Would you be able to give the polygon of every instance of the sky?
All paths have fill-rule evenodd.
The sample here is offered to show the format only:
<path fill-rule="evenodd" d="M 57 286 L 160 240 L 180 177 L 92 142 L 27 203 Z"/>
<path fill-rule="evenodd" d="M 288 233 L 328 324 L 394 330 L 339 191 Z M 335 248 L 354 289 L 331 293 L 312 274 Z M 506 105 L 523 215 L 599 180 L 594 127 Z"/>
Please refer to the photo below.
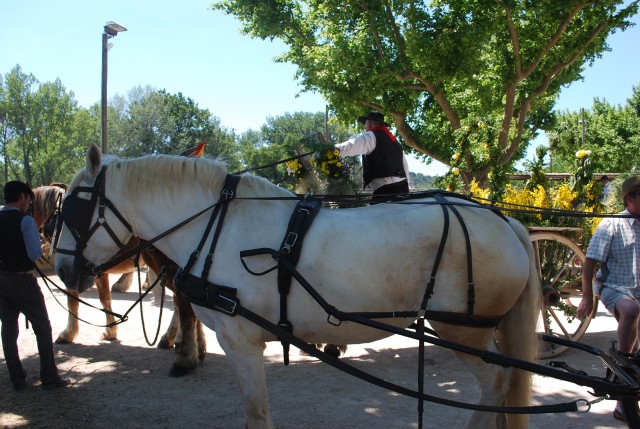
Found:
<path fill-rule="evenodd" d="M 113 45 L 108 54 L 108 98 L 117 94 L 125 96 L 133 87 L 150 85 L 154 89 L 183 94 L 220 119 L 221 125 L 239 134 L 250 129 L 259 129 L 268 118 L 296 112 L 316 112 L 325 110 L 326 102 L 319 94 L 301 92 L 302 88 L 295 79 L 295 65 L 274 62 L 275 57 L 287 51 L 283 43 L 250 38 L 240 34 L 240 23 L 233 17 L 209 9 L 212 0 L 115 0 L 100 2 L 81 0 L 2 0 L 0 19 L 0 74 L 6 74 L 19 64 L 24 73 L 32 74 L 42 83 L 59 79 L 68 91 L 72 91 L 80 106 L 88 107 L 101 100 L 101 59 L 103 26 L 111 20 L 128 29 L 108 41 Z M 614 34 L 609 40 L 612 51 L 606 53 L 584 72 L 584 81 L 579 81 L 562 90 L 556 109 L 563 110 L 589 109 L 595 97 L 616 105 L 623 105 L 631 95 L 633 86 L 640 86 L 640 57 L 638 47 L 640 40 L 640 26 L 636 25 L 627 31 Z M 448 168 L 436 162 L 428 166 L 412 157 L 409 161 L 411 171 L 432 175 L 444 174 Z M 535 146 L 547 143 L 543 134 L 534 143 L 528 158 L 532 158 Z M 632 21 L 640 23 L 637 15 Z"/>

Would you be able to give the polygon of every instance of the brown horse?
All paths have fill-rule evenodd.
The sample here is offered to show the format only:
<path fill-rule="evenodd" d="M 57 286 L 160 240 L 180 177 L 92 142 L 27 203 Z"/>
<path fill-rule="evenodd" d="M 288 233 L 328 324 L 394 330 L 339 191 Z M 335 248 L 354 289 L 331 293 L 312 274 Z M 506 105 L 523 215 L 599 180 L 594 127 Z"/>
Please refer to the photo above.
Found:
<path fill-rule="evenodd" d="M 171 376 L 181 376 L 194 369 L 206 354 L 206 341 L 202 325 L 196 318 L 190 303 L 176 292 L 173 279 L 177 265 L 158 250 L 152 248 L 141 251 L 141 259 L 157 277 L 164 265 L 169 270 L 163 278 L 163 284 L 173 292 L 174 313 L 169 327 L 158 343 L 158 348 L 167 348 L 176 347 L 178 355 L 170 371 Z M 136 267 L 132 260 L 125 260 L 95 279 L 99 299 L 106 312 L 106 327 L 100 339 L 107 340 L 117 339 L 118 325 L 112 325 L 116 320 L 112 313 L 112 298 L 108 274 L 122 274 L 123 276 L 114 286 L 113 291 L 126 291 L 131 284 Z M 33 214 L 38 227 L 47 241 L 52 241 L 60 205 L 67 188 L 65 184 L 54 184 L 47 186 L 42 186 L 34 189 Z M 79 292 L 67 289 L 69 296 L 67 301 L 69 314 L 66 328 L 59 335 L 55 342 L 59 344 L 72 343 L 77 336 L 79 329 L 78 317 L 79 309 Z M 124 252 L 134 249 L 141 243 L 134 236 L 122 250 Z M 180 329 L 182 333 L 182 342 L 176 345 L 176 337 Z"/>

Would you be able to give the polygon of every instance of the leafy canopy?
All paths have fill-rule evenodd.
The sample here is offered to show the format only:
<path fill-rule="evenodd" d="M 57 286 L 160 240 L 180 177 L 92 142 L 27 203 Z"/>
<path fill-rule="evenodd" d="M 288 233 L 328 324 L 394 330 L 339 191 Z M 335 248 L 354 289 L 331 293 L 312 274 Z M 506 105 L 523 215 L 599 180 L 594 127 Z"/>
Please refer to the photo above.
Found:
<path fill-rule="evenodd" d="M 522 157 L 530 140 L 550 123 L 553 104 L 561 87 L 581 78 L 584 65 L 592 62 L 609 49 L 605 39 L 613 32 L 626 29 L 638 8 L 638 1 L 608 0 L 591 1 L 523 0 L 436 0 L 423 2 L 379 0 L 227 0 L 214 2 L 212 8 L 234 16 L 243 23 L 242 31 L 251 37 L 282 40 L 289 48 L 277 61 L 294 63 L 298 68 L 296 76 L 305 90 L 320 92 L 341 120 L 347 123 L 368 110 L 380 110 L 389 115 L 404 143 L 429 163 L 432 158 L 458 169 L 465 184 L 473 178 L 483 183 L 490 173 L 504 176 L 516 160 Z"/>

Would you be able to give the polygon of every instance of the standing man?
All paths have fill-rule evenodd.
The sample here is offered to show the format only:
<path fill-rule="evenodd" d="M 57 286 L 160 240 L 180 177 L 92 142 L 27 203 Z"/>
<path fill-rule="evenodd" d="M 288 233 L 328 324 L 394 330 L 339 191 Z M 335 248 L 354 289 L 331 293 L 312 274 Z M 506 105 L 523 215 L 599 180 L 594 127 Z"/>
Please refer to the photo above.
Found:
<path fill-rule="evenodd" d="M 389 124 L 384 121 L 384 115 L 380 112 L 371 112 L 366 116 L 358 116 L 358 121 L 364 125 L 365 133 L 334 146 L 339 150 L 342 157 L 348 156 L 363 155 L 363 169 L 364 189 L 373 192 L 372 203 L 388 201 L 391 194 L 409 193 L 409 170 L 402 146 L 388 129 Z"/>
<path fill-rule="evenodd" d="M 615 316 L 618 323 L 617 333 L 619 350 L 625 353 L 633 353 L 638 352 L 640 316 L 640 218 L 640 175 L 627 178 L 621 185 L 621 194 L 625 209 L 619 215 L 630 215 L 634 217 L 606 218 L 599 224 L 590 241 L 582 269 L 582 287 L 583 297 L 578 308 L 578 317 L 582 318 L 591 313 L 593 308 L 593 287 L 592 283 L 596 264 L 600 262 L 600 266 L 595 276 L 596 280 L 595 292 L 610 313 Z M 619 403 L 614 412 L 614 418 L 623 419 Z"/>
<path fill-rule="evenodd" d="M 600 200 L 602 204 L 606 206 L 610 206 L 614 199 L 614 190 L 612 181 L 608 177 L 607 175 L 603 175 L 600 180 L 601 184 L 602 184 L 603 188 Z"/>
<path fill-rule="evenodd" d="M 0 309 L 1 335 L 4 354 L 11 382 L 15 390 L 23 390 L 26 386 L 26 373 L 20 361 L 17 343 L 19 332 L 19 315 L 21 311 L 31 323 L 36 337 L 40 360 L 40 376 L 44 390 L 67 386 L 70 380 L 60 378 L 54 359 L 51 327 L 43 295 L 33 274 L 34 262 L 40 257 L 42 252 L 39 233 L 33 218 L 28 214 L 33 195 L 30 186 L 20 181 L 10 181 L 4 185 L 4 197 L 6 206 L 0 209 L 0 286 Z"/>

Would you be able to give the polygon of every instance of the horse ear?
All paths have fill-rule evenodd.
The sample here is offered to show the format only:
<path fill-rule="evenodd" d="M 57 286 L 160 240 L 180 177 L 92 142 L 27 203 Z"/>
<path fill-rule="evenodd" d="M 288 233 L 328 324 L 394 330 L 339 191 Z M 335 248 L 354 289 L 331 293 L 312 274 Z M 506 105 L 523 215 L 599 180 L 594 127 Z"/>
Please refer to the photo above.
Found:
<path fill-rule="evenodd" d="M 86 174 L 92 178 L 96 178 L 100 171 L 102 162 L 101 157 L 101 152 L 97 145 L 91 143 L 88 148 L 86 156 Z"/>

